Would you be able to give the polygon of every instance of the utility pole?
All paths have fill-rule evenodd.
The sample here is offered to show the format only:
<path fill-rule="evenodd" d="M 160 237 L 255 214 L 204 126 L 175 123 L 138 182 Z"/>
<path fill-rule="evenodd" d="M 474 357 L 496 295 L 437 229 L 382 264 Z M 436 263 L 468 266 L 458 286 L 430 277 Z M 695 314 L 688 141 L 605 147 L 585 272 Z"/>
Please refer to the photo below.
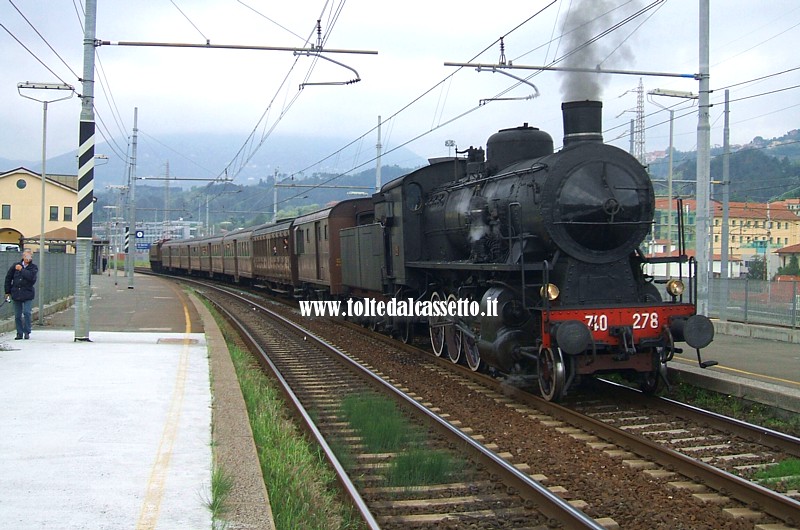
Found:
<path fill-rule="evenodd" d="M 381 156 L 382 152 L 381 135 L 381 116 L 378 116 L 378 130 L 377 128 L 378 135 L 376 147 L 377 153 L 376 181 L 375 188 L 375 192 L 378 193 L 381 187 Z"/>
<path fill-rule="evenodd" d="M 697 155 L 696 226 L 697 294 L 697 314 L 708 315 L 709 299 L 709 204 L 710 182 L 710 124 L 709 113 L 710 105 L 709 34 L 710 0 L 699 0 L 699 105 L 697 135 L 698 150 Z"/>
<path fill-rule="evenodd" d="M 131 147 L 131 153 L 129 187 L 129 195 L 128 193 L 129 207 L 128 218 L 129 232 L 134 232 L 135 236 L 136 226 L 136 203 L 135 199 L 136 179 L 136 164 L 138 133 L 138 107 L 134 107 L 134 120 L 133 133 Z M 126 273 L 128 277 L 128 289 L 134 289 L 134 264 L 135 251 L 131 250 L 130 245 L 126 245 Z"/>
<path fill-rule="evenodd" d="M 78 168 L 77 225 L 75 303 L 75 341 L 89 341 L 89 300 L 91 293 L 90 282 L 91 276 L 92 234 L 94 152 L 95 123 L 94 118 L 94 67 L 97 0 L 86 0 L 85 9 L 83 56 L 82 98 L 79 129 Z"/>
<path fill-rule="evenodd" d="M 277 222 L 278 208 L 278 168 L 276 168 L 274 173 L 273 182 L 273 221 L 272 219 L 273 224 Z"/>
<path fill-rule="evenodd" d="M 690 99 L 697 99 L 697 96 L 690 92 L 685 92 L 670 90 L 658 89 L 654 89 L 648 92 L 650 102 L 669 112 L 670 116 L 669 137 L 668 172 L 667 181 L 667 195 L 668 199 L 667 206 L 667 252 L 671 254 L 672 248 L 673 221 L 672 209 L 673 192 L 674 142 L 674 109 L 663 106 L 655 100 L 654 96 L 661 96 L 676 97 Z M 667 277 L 671 277 L 671 264 L 667 262 L 666 267 Z"/>
<path fill-rule="evenodd" d="M 730 135 L 729 120 L 729 90 L 725 89 L 724 119 L 723 142 L 722 178 L 723 194 L 723 214 L 721 234 L 721 271 L 722 295 L 719 313 L 722 321 L 726 321 L 726 314 L 729 301 L 729 224 L 730 180 L 730 143 L 729 139 Z"/>
<path fill-rule="evenodd" d="M 636 122 L 635 133 L 635 151 L 634 156 L 639 160 L 640 164 L 645 165 L 645 129 L 644 106 L 644 90 L 642 78 L 640 78 L 637 90 Z"/>
<path fill-rule="evenodd" d="M 164 223 L 162 233 L 164 238 L 169 237 L 169 229 L 170 231 L 169 223 L 170 219 L 169 210 L 170 193 L 169 176 L 169 160 L 166 163 L 165 196 L 164 201 Z"/>
<path fill-rule="evenodd" d="M 633 156 L 635 156 L 635 120 L 631 119 L 630 122 L 629 146 L 629 153 Z"/>

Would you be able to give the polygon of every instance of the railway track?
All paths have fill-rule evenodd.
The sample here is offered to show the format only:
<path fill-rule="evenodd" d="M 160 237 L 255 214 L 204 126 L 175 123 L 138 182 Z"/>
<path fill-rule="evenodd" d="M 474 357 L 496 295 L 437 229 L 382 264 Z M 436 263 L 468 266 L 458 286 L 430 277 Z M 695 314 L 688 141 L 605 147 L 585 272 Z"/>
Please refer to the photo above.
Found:
<path fill-rule="evenodd" d="M 710 442 L 721 437 L 744 440 L 745 444 L 761 444 L 759 452 L 771 461 L 797 453 L 797 439 L 746 426 L 729 427 L 723 418 L 712 419 L 699 411 L 679 412 L 649 404 L 642 413 L 641 396 L 634 399 L 640 410 L 625 410 L 620 401 L 586 400 L 569 408 L 550 404 L 519 390 L 516 385 L 496 381 L 468 370 L 454 371 L 450 363 L 409 349 L 393 341 L 386 347 L 383 337 L 372 335 L 367 346 L 351 347 L 350 340 L 327 321 L 308 321 L 283 305 L 275 305 L 280 313 L 339 343 L 346 342 L 349 356 L 373 366 L 395 385 L 420 401 L 425 401 L 458 428 L 462 445 L 465 437 L 480 442 L 518 471 L 537 478 L 562 497 L 608 527 L 618 523 L 621 528 L 698 528 L 707 520 L 710 528 L 796 528 L 800 521 L 797 501 L 731 474 L 737 460 L 731 454 L 743 454 L 740 449 L 718 456 L 712 442 L 704 446 L 710 454 L 690 450 L 680 454 L 681 443 L 701 442 L 702 435 L 681 437 L 681 429 L 693 433 L 713 425 L 717 432 L 708 434 Z M 384 503 L 383 495 L 398 493 L 392 490 L 365 489 Z M 663 430 L 648 430 L 648 424 L 673 422 Z M 694 418 L 695 425 L 674 426 L 683 417 Z M 419 501 L 411 498 L 396 506 L 409 508 Z M 448 510 L 442 503 L 440 517 Z M 652 431 L 654 439 L 644 437 Z M 737 446 L 727 442 L 728 449 Z"/>
<path fill-rule="evenodd" d="M 380 374 L 352 361 L 349 357 L 305 329 L 283 319 L 267 308 L 241 296 L 206 286 L 203 293 L 237 326 L 244 339 L 259 355 L 259 361 L 275 375 L 303 423 L 320 445 L 337 473 L 342 486 L 371 528 L 464 528 L 543 528 L 556 525 L 563 528 L 604 528 L 595 521 L 512 465 L 464 431 L 436 414 L 414 393 L 404 392 L 383 380 Z M 399 404 L 414 433 L 391 451 L 369 449 L 362 432 L 347 422 L 345 410 L 349 399 L 378 401 L 380 395 L 388 395 Z M 455 462 L 458 472 L 448 475 L 449 480 L 435 483 L 410 480 L 394 486 L 390 478 L 410 455 L 421 453 Z"/>

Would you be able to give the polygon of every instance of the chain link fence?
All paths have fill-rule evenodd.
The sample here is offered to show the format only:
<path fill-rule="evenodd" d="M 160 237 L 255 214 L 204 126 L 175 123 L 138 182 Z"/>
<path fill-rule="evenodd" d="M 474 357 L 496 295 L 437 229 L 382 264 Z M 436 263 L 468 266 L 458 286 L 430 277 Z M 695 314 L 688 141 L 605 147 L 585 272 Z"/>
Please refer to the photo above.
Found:
<path fill-rule="evenodd" d="M 781 282 L 749 279 L 745 278 L 729 279 L 714 278 L 709 282 L 709 294 L 710 298 L 709 309 L 710 316 L 722 319 L 754 324 L 760 324 L 784 326 L 796 329 L 800 326 L 800 286 L 798 281 L 785 281 Z"/>
<path fill-rule="evenodd" d="M 45 260 L 45 266 L 43 271 L 44 283 L 37 279 L 35 290 L 36 296 L 32 305 L 34 310 L 38 309 L 40 295 L 45 305 L 72 296 L 75 291 L 75 277 L 76 255 L 63 253 L 47 253 Z M 21 260 L 21 252 L 0 252 L 0 272 L 3 282 L 10 267 Z M 8 303 L 0 307 L 0 320 L 13 319 L 14 315 L 13 304 Z M 39 252 L 33 254 L 33 262 L 39 267 Z M 42 271 L 40 266 L 40 276 Z"/>

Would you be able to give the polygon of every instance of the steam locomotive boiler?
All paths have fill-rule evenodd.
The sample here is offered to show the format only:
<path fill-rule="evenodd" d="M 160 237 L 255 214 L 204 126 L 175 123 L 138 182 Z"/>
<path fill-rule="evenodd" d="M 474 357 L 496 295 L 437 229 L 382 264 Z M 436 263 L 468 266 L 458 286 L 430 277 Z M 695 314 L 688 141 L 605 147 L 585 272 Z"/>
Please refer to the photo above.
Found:
<path fill-rule="evenodd" d="M 595 100 L 563 103 L 564 148 L 554 154 L 551 136 L 528 125 L 502 130 L 490 137 L 485 148 L 467 148 L 466 156 L 440 160 L 386 184 L 374 198 L 376 224 L 355 227 L 341 231 L 343 282 L 354 296 L 380 295 L 434 302 L 467 302 L 481 310 L 475 314 L 430 315 L 424 323 L 409 317 L 391 317 L 384 324 L 407 340 L 422 324 L 427 324 L 433 351 L 456 362 L 464 361 L 475 371 L 487 366 L 502 372 L 536 375 L 543 397 L 556 401 L 583 376 L 614 371 L 639 382 L 643 389 L 654 392 L 680 340 L 699 351 L 713 340 L 713 327 L 709 319 L 696 313 L 690 290 L 684 293 L 685 281 L 692 285 L 692 262 L 684 254 L 674 259 L 685 264 L 686 277 L 670 278 L 664 284 L 667 300 L 662 300 L 662 291 L 642 270 L 648 260 L 638 248 L 651 229 L 655 205 L 653 186 L 644 168 L 633 156 L 602 141 L 602 103 Z"/>

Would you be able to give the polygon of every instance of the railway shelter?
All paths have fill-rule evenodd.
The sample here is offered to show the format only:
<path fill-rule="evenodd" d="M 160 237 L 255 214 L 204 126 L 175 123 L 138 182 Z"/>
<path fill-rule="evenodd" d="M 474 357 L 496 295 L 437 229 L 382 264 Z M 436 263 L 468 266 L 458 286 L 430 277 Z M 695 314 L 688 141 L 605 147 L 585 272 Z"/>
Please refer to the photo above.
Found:
<path fill-rule="evenodd" d="M 225 517 L 231 524 L 270 529 L 274 524 L 239 386 L 223 384 L 236 378 L 223 337 L 207 308 L 172 284 L 156 277 L 136 275 L 136 289 L 127 289 L 127 281 L 117 284 L 112 276 L 93 275 L 90 305 L 90 342 L 74 342 L 74 313 L 71 308 L 49 317 L 45 326 L 35 326 L 29 340 L 14 340 L 13 321 L 0 334 L 0 395 L 4 404 L 0 412 L 3 434 L 0 438 L 0 528 L 211 528 L 211 484 L 214 461 L 233 469 L 235 506 Z M 222 440 L 219 432 L 236 433 Z M 211 415 L 222 406 L 226 413 Z"/>

